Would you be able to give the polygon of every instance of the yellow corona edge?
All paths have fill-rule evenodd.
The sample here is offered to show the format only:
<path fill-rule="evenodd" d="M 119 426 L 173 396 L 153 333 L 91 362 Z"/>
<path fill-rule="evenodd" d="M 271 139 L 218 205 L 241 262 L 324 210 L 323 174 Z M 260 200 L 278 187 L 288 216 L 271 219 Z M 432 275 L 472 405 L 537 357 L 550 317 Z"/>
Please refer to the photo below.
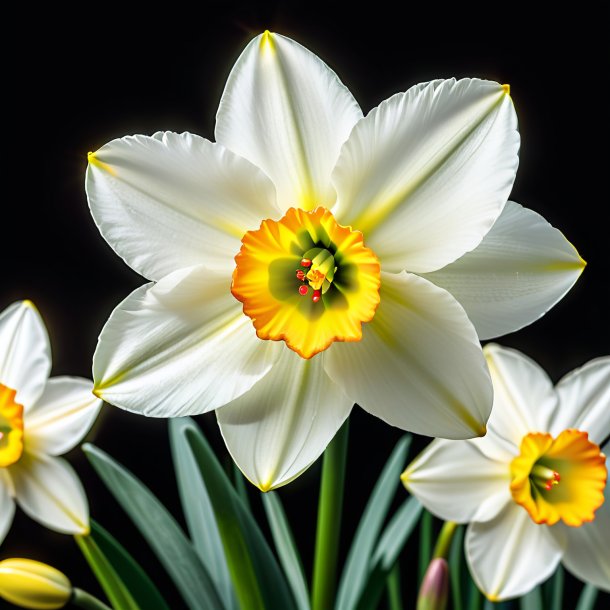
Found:
<path fill-rule="evenodd" d="M 512 481 L 510 487 L 513 500 L 527 511 L 534 522 L 540 524 L 554 525 L 561 520 L 568 526 L 577 527 L 594 519 L 594 514 L 604 501 L 604 490 L 607 478 L 606 459 L 598 446 L 590 441 L 587 433 L 573 429 L 566 429 L 554 439 L 550 434 L 540 433 L 529 433 L 522 440 L 519 454 L 511 463 Z"/>
<path fill-rule="evenodd" d="M 502 87 L 503 91 L 508 95 L 510 96 L 511 89 L 510 84 L 503 84 Z"/>
<path fill-rule="evenodd" d="M 37 610 L 52 610 L 62 608 L 67 604 L 72 595 L 72 586 L 68 578 L 58 570 L 46 564 L 34 560 L 18 558 L 12 558 L 0 562 L 0 596 L 11 603 L 26 608 Z"/>

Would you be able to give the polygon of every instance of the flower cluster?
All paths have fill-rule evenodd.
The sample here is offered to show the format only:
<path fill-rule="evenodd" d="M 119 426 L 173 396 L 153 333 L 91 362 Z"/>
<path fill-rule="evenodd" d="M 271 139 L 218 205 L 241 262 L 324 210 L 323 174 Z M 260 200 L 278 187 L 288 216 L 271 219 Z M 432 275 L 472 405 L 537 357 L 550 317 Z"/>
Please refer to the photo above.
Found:
<path fill-rule="evenodd" d="M 598 358 L 564 378 L 556 387 L 537 365 L 519 352 L 481 342 L 519 329 L 543 316 L 572 286 L 586 265 L 573 246 L 538 214 L 509 199 L 517 169 L 520 140 L 510 86 L 480 79 L 434 80 L 392 96 L 364 116 L 354 97 L 324 62 L 290 38 L 266 32 L 250 41 L 231 71 L 218 108 L 214 142 L 190 133 L 161 132 L 115 139 L 90 155 L 85 188 L 93 218 L 103 237 L 125 262 L 149 281 L 116 307 L 102 330 L 93 359 L 93 381 L 71 377 L 50 378 L 50 344 L 40 316 L 30 301 L 13 304 L 0 315 L 0 544 L 11 526 L 16 505 L 45 526 L 77 536 L 112 602 L 131 593 L 91 540 L 87 498 L 76 474 L 61 455 L 73 449 L 91 428 L 103 401 L 138 414 L 170 418 L 214 411 L 227 449 L 247 479 L 266 492 L 294 480 L 322 454 L 356 404 L 399 429 L 436 438 L 401 476 L 406 489 L 434 514 L 450 522 L 469 523 L 464 547 L 474 580 L 491 601 L 523 595 L 554 572 L 560 561 L 577 577 L 610 591 L 610 507 L 605 501 L 610 427 L 610 358 Z M 0 561 L 0 596 L 31 608 L 60 608 L 70 600 L 84 608 L 104 607 L 51 567 L 24 559 Z M 417 607 L 437 608 L 446 604 L 450 568 L 442 556 L 431 561 Z M 232 598 L 232 590 L 210 587 L 210 599 Z M 204 534 L 220 548 L 221 526 Z M 213 480 L 242 519 L 232 493 Z M 110 547 L 128 557 L 107 532 L 99 533 Z M 134 480 L 121 474 L 134 494 L 143 493 Z M 234 555 L 225 546 L 218 572 Z M 212 505 L 205 489 L 197 506 Z M 156 592 L 138 571 L 139 585 Z M 266 507 L 278 518 L 281 512 L 271 501 Z"/>

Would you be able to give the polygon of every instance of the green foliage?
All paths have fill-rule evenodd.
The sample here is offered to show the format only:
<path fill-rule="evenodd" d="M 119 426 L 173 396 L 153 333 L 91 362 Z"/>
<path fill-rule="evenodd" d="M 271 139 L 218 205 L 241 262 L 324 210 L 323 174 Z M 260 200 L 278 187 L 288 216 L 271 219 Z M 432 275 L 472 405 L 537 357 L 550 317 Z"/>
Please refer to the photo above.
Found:
<path fill-rule="evenodd" d="M 349 552 L 339 586 L 336 605 L 336 610 L 351 610 L 355 608 L 365 588 L 367 580 L 372 568 L 371 562 L 379 534 L 393 498 L 400 483 L 400 474 L 403 469 L 411 439 L 409 434 L 398 442 L 383 471 L 370 497 L 355 534 L 353 542 Z"/>
<path fill-rule="evenodd" d="M 131 473 L 105 453 L 93 445 L 87 444 L 82 447 L 90 462 L 109 490 L 125 511 L 147 541 L 173 580 L 188 606 L 192 610 L 224 610 L 224 606 L 206 569 L 201 562 L 192 544 L 186 537 L 175 520 L 153 494 Z"/>
<path fill-rule="evenodd" d="M 300 555 L 278 492 L 263 493 L 261 497 L 279 561 L 272 552 L 253 516 L 242 474 L 234 468 L 232 478 L 225 473 L 196 423 L 188 418 L 170 420 L 170 439 L 178 488 L 189 533 L 189 538 L 161 503 L 135 476 L 105 453 L 92 445 L 83 448 L 94 468 L 154 551 L 191 610 L 311 610 L 310 593 Z M 340 581 L 334 610 L 375 610 L 379 608 L 385 592 L 390 610 L 402 610 L 400 556 L 419 522 L 419 565 L 414 568 L 417 574 L 424 573 L 431 558 L 433 543 L 433 518 L 414 497 L 406 496 L 393 515 L 389 511 L 400 485 L 400 476 L 412 437 L 406 435 L 395 447 L 370 496 L 355 533 Z M 93 522 L 90 536 L 77 536 L 76 540 L 115 610 L 170 610 L 168 605 L 152 581 L 133 558 L 114 537 L 97 523 Z M 449 547 L 450 610 L 560 610 L 563 602 L 564 572 L 561 566 L 550 580 L 517 600 L 495 603 L 485 599 L 470 576 L 463 551 L 464 527 L 445 528 Z M 591 585 L 585 585 L 575 610 L 594 610 L 599 591 Z M 411 591 L 405 607 L 414 603 L 417 591 Z"/>
<path fill-rule="evenodd" d="M 170 421 L 169 427 L 171 448 L 179 493 L 184 514 L 192 543 L 201 561 L 207 570 L 227 610 L 237 610 L 237 604 L 221 538 L 214 512 L 204 481 L 200 473 L 199 466 L 184 436 L 185 429 L 192 425 L 190 420 L 176 419 Z"/>
<path fill-rule="evenodd" d="M 253 517 L 234 488 L 218 462 L 215 455 L 196 424 L 187 418 L 171 420 L 171 425 L 176 429 L 176 443 L 185 443 L 184 451 L 190 451 L 199 471 L 213 509 L 224 550 L 227 564 L 240 608 L 247 609 L 286 610 L 296 609 L 295 603 L 285 578 L 277 562 Z"/>
<path fill-rule="evenodd" d="M 263 503 L 278 555 L 299 610 L 308 610 L 310 607 L 308 591 L 303 568 L 293 536 L 279 496 L 274 492 L 262 493 Z"/>

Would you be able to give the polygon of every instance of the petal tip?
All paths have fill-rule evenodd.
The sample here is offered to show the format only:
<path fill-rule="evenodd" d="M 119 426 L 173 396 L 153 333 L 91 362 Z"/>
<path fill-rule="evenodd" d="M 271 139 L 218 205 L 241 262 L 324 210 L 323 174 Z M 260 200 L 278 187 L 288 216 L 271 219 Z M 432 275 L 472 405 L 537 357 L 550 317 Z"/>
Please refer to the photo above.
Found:
<path fill-rule="evenodd" d="M 272 490 L 273 483 L 272 480 L 268 480 L 262 483 L 257 483 L 256 486 L 264 493 L 265 493 Z"/>
<path fill-rule="evenodd" d="M 32 301 L 28 299 L 26 299 L 22 301 L 22 306 L 33 310 L 37 313 L 38 313 L 38 309 Z"/>
<path fill-rule="evenodd" d="M 261 37 L 260 48 L 261 52 L 270 52 L 274 51 L 275 44 L 272 33 L 268 30 L 265 30 Z"/>
<path fill-rule="evenodd" d="M 108 173 L 113 176 L 116 176 L 116 172 L 114 168 L 98 159 L 95 155 L 95 153 L 90 151 L 87 155 L 88 161 L 89 164 L 107 172 Z"/>

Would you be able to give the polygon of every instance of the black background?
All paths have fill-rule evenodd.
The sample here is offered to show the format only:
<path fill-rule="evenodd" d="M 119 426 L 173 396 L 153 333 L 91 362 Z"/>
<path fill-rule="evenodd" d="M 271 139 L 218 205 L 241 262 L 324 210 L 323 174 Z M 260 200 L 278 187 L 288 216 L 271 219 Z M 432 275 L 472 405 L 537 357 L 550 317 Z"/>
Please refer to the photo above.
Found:
<path fill-rule="evenodd" d="M 292 37 L 322 57 L 340 76 L 366 112 L 393 93 L 436 77 L 477 76 L 510 83 L 522 134 L 520 168 L 511 198 L 533 209 L 563 231 L 589 264 L 576 286 L 546 317 L 525 329 L 499 341 L 521 349 L 542 364 L 554 380 L 592 358 L 609 353 L 608 306 L 610 271 L 608 252 L 608 123 L 606 14 L 594 14 L 579 5 L 567 13 L 552 5 L 495 3 L 483 11 L 456 3 L 449 10 L 430 2 L 421 5 L 372 3 L 360 11 L 350 4 L 202 3 L 190 10 L 171 2 L 162 11 L 143 3 L 138 10 L 119 3 L 84 5 L 82 12 L 62 13 L 58 7 L 19 15 L 6 26 L 18 40 L 4 60 L 5 103 L 11 108 L 4 118 L 4 210 L 2 236 L 4 270 L 0 308 L 25 297 L 36 302 L 49 329 L 53 351 L 53 374 L 90 376 L 90 363 L 97 335 L 114 306 L 144 280 L 125 266 L 100 237 L 89 215 L 83 186 L 87 152 L 122 134 L 188 130 L 212 138 L 216 108 L 229 70 L 248 40 L 266 28 Z M 90 439 L 133 470 L 181 520 L 164 420 L 148 420 L 107 406 Z M 356 408 L 352 417 L 342 550 L 344 554 L 371 487 L 400 433 Z M 25 556 L 47 561 L 66 572 L 75 585 L 96 592 L 97 586 L 71 538 L 50 532 L 18 513 L 13 527 L 0 551 L 0 557 Z M 161 568 L 77 449 L 69 456 L 87 488 L 93 517 L 118 536 L 154 577 L 175 609 L 182 603 Z M 281 492 L 308 568 L 311 564 L 319 472 L 319 463 Z M 223 461 L 228 459 L 211 414 L 198 419 Z M 581 586 L 571 578 L 567 583 L 572 596 Z"/>

